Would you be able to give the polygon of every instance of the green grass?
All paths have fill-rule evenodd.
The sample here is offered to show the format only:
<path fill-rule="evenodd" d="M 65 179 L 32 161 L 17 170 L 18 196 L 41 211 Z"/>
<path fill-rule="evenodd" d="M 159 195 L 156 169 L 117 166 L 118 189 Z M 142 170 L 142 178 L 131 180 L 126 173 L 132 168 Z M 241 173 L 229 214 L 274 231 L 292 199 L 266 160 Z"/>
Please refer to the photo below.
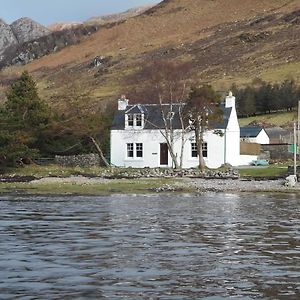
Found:
<path fill-rule="evenodd" d="M 110 180 L 109 182 L 88 184 L 86 183 L 50 183 L 46 184 L 36 183 L 0 183 L 0 193 L 11 193 L 34 194 L 46 194 L 59 195 L 70 194 L 93 195 L 106 195 L 114 193 L 139 194 L 155 192 L 155 189 L 161 187 L 166 184 L 173 186 L 177 180 L 173 179 L 159 179 L 136 179 L 134 180 L 130 179 Z M 179 190 L 183 192 L 183 189 Z"/>
<path fill-rule="evenodd" d="M 286 125 L 291 122 L 296 120 L 297 118 L 297 112 L 293 111 L 294 112 L 282 112 L 274 113 L 263 115 L 255 116 L 247 118 L 240 118 L 239 121 L 240 126 L 244 126 L 248 125 L 252 122 L 255 121 L 260 122 L 264 122 L 277 126 L 281 126 Z"/>
<path fill-rule="evenodd" d="M 38 178 L 43 177 L 49 176 L 64 177 L 68 177 L 74 175 L 90 175 L 97 176 L 105 172 L 109 172 L 109 169 L 98 167 L 63 167 L 55 164 L 51 165 L 43 166 L 33 164 L 29 165 L 22 167 L 7 169 L 5 172 L 6 175 L 30 176 L 34 176 Z"/>
<path fill-rule="evenodd" d="M 297 83 L 299 83 L 300 77 L 300 62 L 290 62 L 276 67 L 267 69 L 259 75 L 264 80 L 268 82 L 281 82 L 283 78 L 284 79 L 292 78 L 296 80 Z"/>
<path fill-rule="evenodd" d="M 286 166 L 271 166 L 273 165 L 266 167 L 259 167 L 243 168 L 239 169 L 239 173 L 241 177 L 258 177 L 256 178 L 263 177 L 285 177 L 285 176 L 287 173 L 288 167 Z"/>

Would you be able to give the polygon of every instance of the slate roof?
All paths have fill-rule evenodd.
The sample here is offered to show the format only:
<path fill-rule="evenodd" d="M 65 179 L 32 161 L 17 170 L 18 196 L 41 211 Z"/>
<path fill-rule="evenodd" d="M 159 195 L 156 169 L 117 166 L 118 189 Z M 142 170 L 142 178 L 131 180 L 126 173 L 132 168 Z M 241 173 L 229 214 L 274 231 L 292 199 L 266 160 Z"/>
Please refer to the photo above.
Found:
<path fill-rule="evenodd" d="M 253 127 L 248 126 L 244 127 L 241 127 L 240 130 L 240 134 L 241 138 L 254 138 L 258 136 L 259 134 L 263 129 L 264 128 L 258 127 Z"/>
<path fill-rule="evenodd" d="M 144 129 L 164 129 L 164 124 L 161 113 L 160 105 L 156 104 L 146 104 L 142 105 L 138 104 L 139 105 L 128 105 L 125 110 L 121 111 L 117 111 L 114 117 L 111 130 L 121 130 L 125 129 L 125 113 L 133 114 L 138 113 L 144 113 L 145 117 L 145 124 Z M 172 125 L 174 129 L 181 129 L 181 126 L 179 118 L 179 110 L 182 104 L 172 104 L 172 110 L 174 113 L 172 120 Z M 216 129 L 224 129 L 227 127 L 229 118 L 231 113 L 232 108 L 226 108 L 223 104 L 222 108 L 224 121 L 212 127 Z M 166 114 L 170 109 L 170 104 L 165 104 L 163 109 L 166 109 Z"/>

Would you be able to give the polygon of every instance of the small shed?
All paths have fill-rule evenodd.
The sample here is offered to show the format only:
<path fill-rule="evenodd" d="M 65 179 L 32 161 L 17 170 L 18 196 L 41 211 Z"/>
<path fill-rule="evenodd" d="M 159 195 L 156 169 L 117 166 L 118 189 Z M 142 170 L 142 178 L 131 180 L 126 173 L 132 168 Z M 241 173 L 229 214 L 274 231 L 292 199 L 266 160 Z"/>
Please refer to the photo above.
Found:
<path fill-rule="evenodd" d="M 241 127 L 240 130 L 240 137 L 241 141 L 249 143 L 264 144 L 270 144 L 270 139 L 267 133 L 264 128 L 260 127 L 253 127 L 247 126 L 245 127 Z"/>

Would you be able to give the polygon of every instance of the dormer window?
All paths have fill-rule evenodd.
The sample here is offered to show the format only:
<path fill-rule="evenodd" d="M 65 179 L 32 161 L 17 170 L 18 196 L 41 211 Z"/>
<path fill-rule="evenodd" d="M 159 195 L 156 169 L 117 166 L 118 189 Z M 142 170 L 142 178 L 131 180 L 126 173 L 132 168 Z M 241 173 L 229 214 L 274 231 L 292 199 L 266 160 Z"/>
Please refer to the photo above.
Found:
<path fill-rule="evenodd" d="M 141 114 L 137 114 L 135 115 L 136 119 L 135 117 L 136 121 L 136 125 L 137 127 L 141 127 L 142 125 L 142 115 Z"/>
<path fill-rule="evenodd" d="M 134 125 L 134 115 L 130 114 L 126 115 L 128 116 L 128 126 L 133 127 Z"/>
<path fill-rule="evenodd" d="M 126 119 L 125 117 L 126 123 L 126 127 L 129 128 L 142 128 L 143 126 L 143 117 L 145 117 L 141 114 L 126 114 Z"/>
<path fill-rule="evenodd" d="M 126 111 L 125 112 L 125 129 L 143 129 L 145 122 L 144 117 L 145 119 L 145 109 L 140 105 L 136 105 L 131 107 Z"/>

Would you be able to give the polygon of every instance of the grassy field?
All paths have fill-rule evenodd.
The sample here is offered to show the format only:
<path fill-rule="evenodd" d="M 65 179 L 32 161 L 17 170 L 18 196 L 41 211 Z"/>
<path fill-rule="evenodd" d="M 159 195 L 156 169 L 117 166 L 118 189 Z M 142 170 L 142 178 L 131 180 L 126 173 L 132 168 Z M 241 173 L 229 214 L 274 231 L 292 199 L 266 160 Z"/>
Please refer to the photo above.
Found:
<path fill-rule="evenodd" d="M 261 115 L 245 118 L 240 118 L 239 121 L 240 126 L 245 126 L 250 124 L 251 122 L 266 123 L 270 124 L 274 126 L 282 126 L 287 125 L 297 119 L 297 114 L 296 110 L 291 112 L 280 112 L 263 115 Z"/>
<path fill-rule="evenodd" d="M 60 177 L 79 176 L 79 175 L 86 176 L 99 176 L 106 173 L 110 173 L 114 172 L 114 169 L 107 169 L 99 167 L 64 167 L 53 164 L 54 165 L 46 165 L 44 166 L 32 164 L 31 165 L 27 165 L 23 167 L 7 169 L 5 172 L 6 175 L 27 176 L 34 176 L 40 178 L 50 176 Z"/>
<path fill-rule="evenodd" d="M 285 177 L 287 173 L 288 169 L 288 166 L 284 165 L 269 165 L 271 166 L 263 167 L 255 167 L 243 168 L 239 169 L 239 171 L 240 177 L 244 178 L 251 177 L 255 178 L 268 177 Z"/>

